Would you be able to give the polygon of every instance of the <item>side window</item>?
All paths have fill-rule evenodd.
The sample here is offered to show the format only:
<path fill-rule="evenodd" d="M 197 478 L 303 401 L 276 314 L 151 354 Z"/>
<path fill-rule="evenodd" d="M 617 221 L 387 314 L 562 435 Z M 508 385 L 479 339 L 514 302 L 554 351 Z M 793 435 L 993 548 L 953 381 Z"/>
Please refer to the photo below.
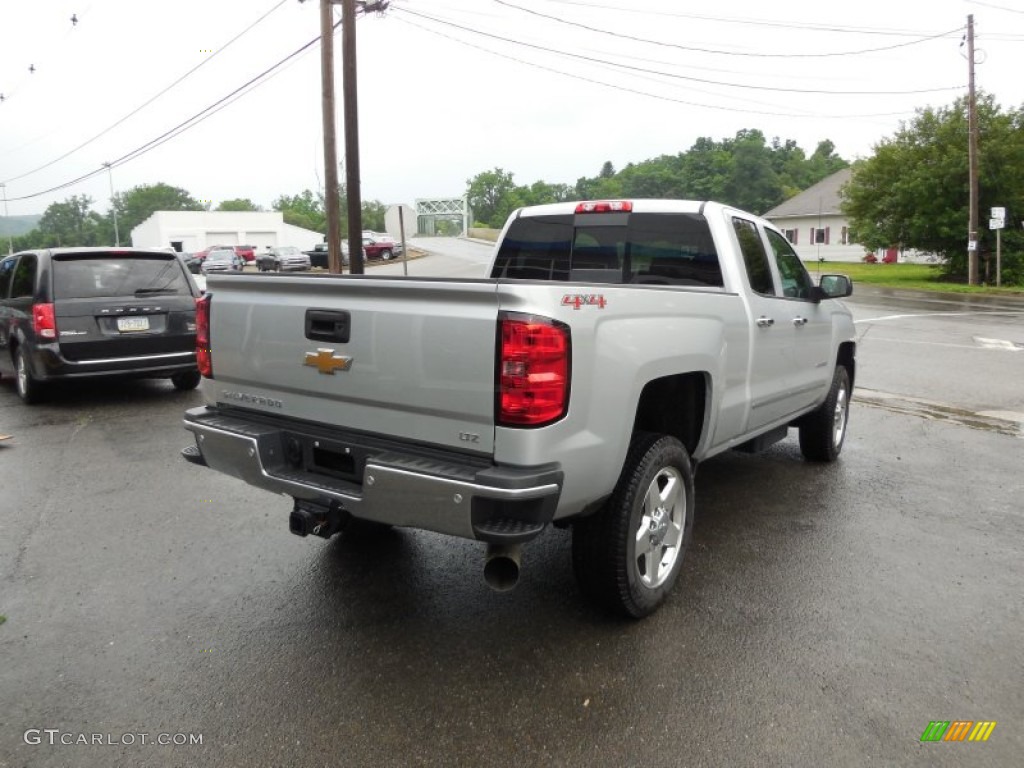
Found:
<path fill-rule="evenodd" d="M 775 292 L 767 254 L 755 223 L 749 220 L 733 217 L 733 224 L 744 260 L 747 274 L 752 290 L 759 294 L 767 296 L 774 296 Z"/>
<path fill-rule="evenodd" d="M 36 255 L 28 254 L 21 257 L 13 274 L 10 298 L 33 298 L 37 266 Z"/>
<path fill-rule="evenodd" d="M 803 264 L 786 239 L 773 230 L 766 229 L 769 242 L 773 250 L 782 283 L 783 295 L 790 298 L 809 299 L 813 296 L 813 283 Z"/>
<path fill-rule="evenodd" d="M 0 262 L 0 301 L 7 298 L 17 258 L 7 258 Z"/>

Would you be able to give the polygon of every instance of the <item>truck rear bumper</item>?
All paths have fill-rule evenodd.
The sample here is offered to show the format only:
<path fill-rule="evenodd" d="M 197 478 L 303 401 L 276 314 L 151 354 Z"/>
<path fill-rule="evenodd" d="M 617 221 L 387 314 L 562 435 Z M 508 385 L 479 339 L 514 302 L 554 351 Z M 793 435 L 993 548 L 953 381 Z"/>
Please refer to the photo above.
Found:
<path fill-rule="evenodd" d="M 282 425 L 208 407 L 198 407 L 185 412 L 184 427 L 195 435 L 197 445 L 207 465 L 257 487 L 312 502 L 335 502 L 354 517 L 495 543 L 511 544 L 528 541 L 538 535 L 553 518 L 562 486 L 562 472 L 557 464 L 534 467 L 499 467 L 483 459 L 449 452 L 415 448 L 373 437 L 319 427 Z"/>

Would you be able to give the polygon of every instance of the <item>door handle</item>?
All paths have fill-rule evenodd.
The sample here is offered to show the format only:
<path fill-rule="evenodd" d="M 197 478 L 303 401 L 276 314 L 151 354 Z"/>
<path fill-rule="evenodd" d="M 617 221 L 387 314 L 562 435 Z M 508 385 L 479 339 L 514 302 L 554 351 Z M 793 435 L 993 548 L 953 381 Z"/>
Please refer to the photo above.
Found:
<path fill-rule="evenodd" d="M 799 327 L 807 324 L 808 320 L 806 318 L 798 316 L 793 319 L 793 324 Z"/>
<path fill-rule="evenodd" d="M 349 342 L 351 326 L 351 317 L 349 311 L 340 311 L 316 309 L 307 309 L 305 316 L 305 337 L 310 340 L 317 341 L 345 343 Z"/>
<path fill-rule="evenodd" d="M 762 327 L 769 327 L 774 324 L 774 320 L 775 319 L 763 316 L 757 319 L 756 322 L 757 326 Z"/>

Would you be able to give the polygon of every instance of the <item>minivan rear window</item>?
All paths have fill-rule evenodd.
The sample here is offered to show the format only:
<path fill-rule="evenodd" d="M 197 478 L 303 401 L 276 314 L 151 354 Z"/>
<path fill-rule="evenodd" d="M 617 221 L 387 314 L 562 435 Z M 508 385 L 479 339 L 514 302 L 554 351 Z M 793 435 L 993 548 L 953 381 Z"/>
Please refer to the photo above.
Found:
<path fill-rule="evenodd" d="M 706 219 L 700 214 L 668 213 L 633 213 L 608 216 L 570 215 L 522 217 L 512 222 L 504 238 L 495 263 L 494 276 L 501 278 L 612 283 L 638 283 L 708 287 L 722 287 L 724 283 L 717 253 Z"/>
<path fill-rule="evenodd" d="M 169 254 L 70 254 L 55 257 L 52 264 L 54 293 L 56 299 L 114 297 L 133 297 L 171 295 L 191 295 L 190 288 L 177 256 Z"/>

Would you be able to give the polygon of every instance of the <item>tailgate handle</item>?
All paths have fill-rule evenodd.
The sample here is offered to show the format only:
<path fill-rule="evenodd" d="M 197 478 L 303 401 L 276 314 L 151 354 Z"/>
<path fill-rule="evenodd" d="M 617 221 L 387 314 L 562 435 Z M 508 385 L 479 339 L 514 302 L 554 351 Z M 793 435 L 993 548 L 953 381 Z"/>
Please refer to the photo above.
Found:
<path fill-rule="evenodd" d="M 311 340 L 318 341 L 348 343 L 350 338 L 351 320 L 350 313 L 346 311 L 307 309 L 305 316 L 305 337 Z"/>

